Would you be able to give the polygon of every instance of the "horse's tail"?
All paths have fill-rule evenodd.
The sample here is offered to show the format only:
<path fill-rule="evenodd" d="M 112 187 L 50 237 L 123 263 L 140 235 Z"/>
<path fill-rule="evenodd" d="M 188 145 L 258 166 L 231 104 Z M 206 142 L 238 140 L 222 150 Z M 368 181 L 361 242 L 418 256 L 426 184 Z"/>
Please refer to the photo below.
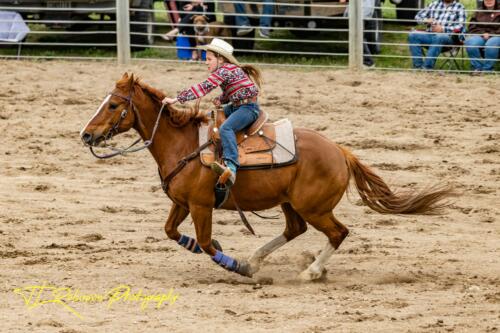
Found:
<path fill-rule="evenodd" d="M 380 176 L 376 174 L 368 167 L 363 164 L 346 148 L 340 147 L 345 156 L 350 176 L 354 179 L 357 190 L 364 204 L 376 211 L 380 213 L 401 214 L 439 214 L 443 208 L 447 207 L 449 203 L 443 200 L 455 194 L 450 187 L 440 185 L 429 188 L 416 193 L 410 192 L 399 193 L 393 192 Z"/>

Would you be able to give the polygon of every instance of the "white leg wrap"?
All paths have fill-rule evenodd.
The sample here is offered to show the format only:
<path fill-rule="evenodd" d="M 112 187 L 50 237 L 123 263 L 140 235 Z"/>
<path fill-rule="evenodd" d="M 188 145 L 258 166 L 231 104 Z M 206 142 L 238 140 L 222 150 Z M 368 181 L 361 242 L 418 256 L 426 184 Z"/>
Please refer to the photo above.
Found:
<path fill-rule="evenodd" d="M 308 280 L 308 281 L 317 279 L 321 277 L 326 263 L 333 254 L 335 250 L 328 240 L 328 242 L 314 262 L 305 270 L 298 276 L 304 280 Z"/>

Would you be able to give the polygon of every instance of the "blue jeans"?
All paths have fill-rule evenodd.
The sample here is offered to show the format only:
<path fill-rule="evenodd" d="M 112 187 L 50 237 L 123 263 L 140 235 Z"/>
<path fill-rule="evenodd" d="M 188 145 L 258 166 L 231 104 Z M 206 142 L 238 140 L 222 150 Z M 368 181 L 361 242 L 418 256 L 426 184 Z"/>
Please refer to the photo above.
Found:
<path fill-rule="evenodd" d="M 498 57 L 500 45 L 500 37 L 491 37 L 487 40 L 484 40 L 482 36 L 474 36 L 466 40 L 465 44 L 467 53 L 470 58 L 471 65 L 474 70 L 485 71 L 492 71 L 496 61 Z M 484 47 L 484 60 L 482 59 L 480 50 Z"/>
<path fill-rule="evenodd" d="M 237 143 L 236 138 L 236 132 L 240 131 L 251 125 L 258 117 L 260 111 L 258 103 L 248 103 L 250 104 L 245 104 L 238 107 L 234 107 L 230 104 L 224 107 L 224 112 L 227 118 L 219 130 L 223 152 L 223 159 L 231 161 L 235 166 L 239 167 Z"/>
<path fill-rule="evenodd" d="M 259 23 L 260 27 L 270 28 L 272 19 L 272 14 L 274 14 L 274 0 L 264 0 L 262 16 L 260 16 L 260 21 Z M 236 16 L 235 21 L 236 25 L 241 26 L 251 26 L 248 16 Z M 239 3 L 234 3 L 235 12 L 238 14 L 246 14 L 245 7 L 244 3 L 238 2 Z M 240 1 L 242 0 L 237 0 Z"/>
<path fill-rule="evenodd" d="M 408 38 L 410 44 L 414 44 L 409 46 L 414 68 L 418 68 L 433 69 L 436 61 L 441 52 L 442 45 L 452 45 L 454 44 L 451 38 L 448 34 L 423 32 L 411 32 Z M 422 45 L 428 45 L 428 51 L 424 62 L 422 49 Z"/>

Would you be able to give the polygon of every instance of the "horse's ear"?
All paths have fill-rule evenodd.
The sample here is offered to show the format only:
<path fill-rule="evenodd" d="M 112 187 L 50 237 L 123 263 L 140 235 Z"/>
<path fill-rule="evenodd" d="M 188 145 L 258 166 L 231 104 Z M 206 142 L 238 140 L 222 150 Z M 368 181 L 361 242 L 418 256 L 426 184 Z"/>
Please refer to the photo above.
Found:
<path fill-rule="evenodd" d="M 124 80 L 128 79 L 128 74 L 126 71 L 122 76 L 122 80 Z"/>
<path fill-rule="evenodd" d="M 133 87 L 134 83 L 134 76 L 132 73 L 129 78 L 128 85 L 129 85 L 129 89 L 130 91 Z"/>

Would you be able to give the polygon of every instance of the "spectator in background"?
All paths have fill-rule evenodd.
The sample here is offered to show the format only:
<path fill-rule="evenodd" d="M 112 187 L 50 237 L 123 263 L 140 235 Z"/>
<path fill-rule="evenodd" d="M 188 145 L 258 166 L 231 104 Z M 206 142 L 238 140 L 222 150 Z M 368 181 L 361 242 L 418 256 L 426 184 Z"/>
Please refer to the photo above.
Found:
<path fill-rule="evenodd" d="M 214 2 L 210 1 L 203 2 L 202 0 L 195 0 L 187 3 L 182 1 L 165 1 L 164 3 L 171 22 L 175 24 L 173 29 L 161 37 L 165 40 L 171 41 L 180 33 L 187 35 L 194 35 L 194 29 L 192 25 L 192 16 L 206 13 L 208 23 L 209 22 L 215 21 L 215 6 Z M 178 8 L 183 4 L 181 12 Z M 195 46 L 194 39 L 191 44 Z M 183 13 L 185 12 L 193 12 L 191 13 Z"/>
<path fill-rule="evenodd" d="M 498 2 L 495 0 L 483 0 L 480 11 L 476 11 L 470 21 L 468 33 L 477 35 L 468 37 L 465 43 L 466 49 L 469 56 L 474 75 L 481 73 L 483 71 L 487 72 L 492 71 L 499 54 L 500 42 L 500 13 L 498 10 Z M 484 49 L 484 59 L 481 58 L 481 49 Z"/>
<path fill-rule="evenodd" d="M 181 15 L 179 12 L 179 8 L 181 8 L 180 1 L 169 0 L 165 0 L 164 2 L 164 6 L 166 10 L 168 17 L 174 28 L 176 28 L 177 24 L 178 23 L 179 23 L 181 19 Z"/>
<path fill-rule="evenodd" d="M 415 18 L 418 24 L 426 24 L 426 31 L 414 31 L 409 34 L 410 51 L 412 58 L 414 68 L 419 69 L 433 69 L 438 56 L 441 52 L 443 45 L 452 45 L 457 43 L 458 37 L 457 33 L 463 33 L 466 16 L 464 6 L 456 0 L 438 0 L 433 2 L 427 7 L 421 10 L 416 14 Z M 424 62 L 422 49 L 423 45 L 428 46 L 428 51 Z"/>
<path fill-rule="evenodd" d="M 270 29 L 272 20 L 272 16 L 274 13 L 274 0 L 263 0 L 263 9 L 260 18 L 259 26 L 260 26 L 259 32 L 259 36 L 263 38 L 270 38 Z M 254 28 L 251 26 L 249 18 L 243 14 L 247 14 L 245 8 L 245 4 L 240 0 L 235 0 L 234 5 L 235 12 L 242 15 L 235 16 L 235 24 L 240 27 L 237 30 L 237 36 L 243 36 L 247 35 L 252 32 Z"/>
<path fill-rule="evenodd" d="M 363 65 L 367 67 L 374 67 L 375 65 L 374 61 L 367 43 L 366 32 L 364 32 L 363 41 Z M 362 6 L 364 23 L 366 23 L 366 19 L 369 19 L 373 17 L 374 10 L 375 4 L 375 0 L 363 0 Z M 348 12 L 349 6 L 347 6 L 343 16 L 348 17 L 349 13 Z M 349 0 L 340 0 L 340 3 L 345 3 Z M 365 27 L 366 30 L 366 24 Z"/>

